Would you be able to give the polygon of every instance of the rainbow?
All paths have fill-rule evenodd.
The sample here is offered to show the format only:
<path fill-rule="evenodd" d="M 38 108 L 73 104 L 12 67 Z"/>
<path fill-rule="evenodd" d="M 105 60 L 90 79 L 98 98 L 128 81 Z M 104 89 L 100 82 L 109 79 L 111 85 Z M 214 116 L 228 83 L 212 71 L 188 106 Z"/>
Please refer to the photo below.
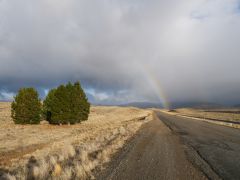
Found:
<path fill-rule="evenodd" d="M 158 97 L 158 101 L 162 102 L 161 103 L 164 107 L 164 108 L 168 109 L 170 108 L 170 104 L 167 97 L 161 84 L 158 78 L 157 77 L 156 73 L 147 65 L 145 65 L 141 67 L 141 69 L 147 82 L 152 89 L 153 91 L 156 95 Z"/>

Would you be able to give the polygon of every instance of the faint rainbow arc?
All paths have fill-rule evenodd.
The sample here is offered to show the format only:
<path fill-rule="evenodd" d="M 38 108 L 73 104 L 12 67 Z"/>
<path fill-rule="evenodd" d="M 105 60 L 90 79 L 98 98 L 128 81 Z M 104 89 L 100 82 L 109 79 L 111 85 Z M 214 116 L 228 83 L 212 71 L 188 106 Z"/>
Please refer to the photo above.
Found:
<path fill-rule="evenodd" d="M 168 98 L 165 93 L 164 90 L 164 89 L 161 84 L 159 79 L 157 77 L 156 73 L 152 70 L 151 69 L 148 65 L 143 65 L 145 66 L 141 68 L 143 72 L 144 76 L 146 79 L 148 83 L 153 90 L 156 95 L 157 95 L 158 99 L 162 104 L 164 107 L 164 108 L 168 109 L 170 108 L 170 104 L 168 100 Z"/>

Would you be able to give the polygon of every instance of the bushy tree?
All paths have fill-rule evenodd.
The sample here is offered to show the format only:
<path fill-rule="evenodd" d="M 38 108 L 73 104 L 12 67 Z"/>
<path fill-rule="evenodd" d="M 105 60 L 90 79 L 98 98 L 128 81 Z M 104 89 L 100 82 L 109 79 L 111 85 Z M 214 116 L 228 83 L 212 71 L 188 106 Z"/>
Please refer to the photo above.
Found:
<path fill-rule="evenodd" d="M 40 122 L 41 106 L 41 102 L 39 98 L 38 93 L 34 88 L 23 88 L 19 90 L 17 95 L 14 98 L 14 100 L 11 105 L 11 115 L 13 119 L 16 124 L 39 124 Z"/>
<path fill-rule="evenodd" d="M 48 121 L 50 121 L 51 115 L 51 111 L 52 113 L 51 107 L 53 107 L 53 103 L 55 100 L 54 101 L 56 89 L 51 89 L 48 93 L 48 94 L 43 103 L 43 107 L 42 111 L 43 113 L 43 117 Z"/>
<path fill-rule="evenodd" d="M 50 90 L 43 104 L 43 109 L 44 115 L 49 123 L 54 124 L 68 124 L 66 123 L 74 124 L 88 119 L 89 109 L 90 109 L 90 105 L 84 92 L 82 88 L 81 87 L 79 82 L 74 83 L 76 84 L 69 83 L 66 85 L 60 85 L 58 88 Z"/>

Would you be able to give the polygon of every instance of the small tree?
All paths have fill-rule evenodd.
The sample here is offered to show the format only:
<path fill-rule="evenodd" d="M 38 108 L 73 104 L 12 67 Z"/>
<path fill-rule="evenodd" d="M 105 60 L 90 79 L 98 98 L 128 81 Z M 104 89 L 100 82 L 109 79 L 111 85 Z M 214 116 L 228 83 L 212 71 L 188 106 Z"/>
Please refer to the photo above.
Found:
<path fill-rule="evenodd" d="M 19 90 L 17 95 L 14 98 L 14 100 L 11 105 L 11 115 L 13 119 L 16 124 L 39 124 L 40 122 L 41 106 L 41 102 L 38 95 L 37 91 L 33 88 L 23 88 Z"/>
<path fill-rule="evenodd" d="M 72 91 L 71 95 L 73 108 L 73 113 L 75 116 L 79 116 L 79 120 L 83 121 L 88 119 L 88 117 L 90 110 L 90 103 L 89 103 L 85 93 L 81 87 L 80 83 L 78 82 L 76 82 L 72 87 Z"/>
<path fill-rule="evenodd" d="M 49 123 L 54 124 L 68 124 L 66 123 L 75 124 L 88 119 L 89 109 L 90 109 L 90 105 L 82 88 L 81 87 L 79 82 L 74 83 L 76 84 L 69 83 L 66 85 L 61 85 L 56 89 L 51 90 L 44 101 L 43 108 L 44 115 L 49 122 Z"/>
<path fill-rule="evenodd" d="M 54 100 L 55 96 L 56 89 L 53 89 L 49 91 L 47 96 L 43 102 L 43 107 L 42 112 L 44 113 L 42 113 L 44 118 L 48 121 L 50 121 L 52 109 L 50 108 L 54 106 L 53 102 L 56 100 Z"/>

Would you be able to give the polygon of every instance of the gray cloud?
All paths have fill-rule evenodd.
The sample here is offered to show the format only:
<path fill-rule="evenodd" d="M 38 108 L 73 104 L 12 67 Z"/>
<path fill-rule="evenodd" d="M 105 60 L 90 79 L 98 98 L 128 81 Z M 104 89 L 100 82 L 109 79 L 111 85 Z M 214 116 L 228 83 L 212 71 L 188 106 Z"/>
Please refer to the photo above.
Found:
<path fill-rule="evenodd" d="M 240 54 L 239 50 L 240 44 L 240 23 L 239 0 L 213 0 L 209 1 L 199 0 L 192 2 L 185 0 L 176 0 L 164 1 L 154 0 L 150 1 L 144 0 L 137 1 L 123 0 L 88 1 L 80 0 L 47 0 L 37 1 L 25 0 L 20 2 L 16 0 L 1 0 L 0 6 L 0 99 L 9 97 L 6 93 L 14 93 L 21 86 L 36 86 L 42 95 L 46 89 L 68 81 L 80 80 L 94 102 L 119 103 L 130 101 L 156 101 L 163 100 L 163 96 L 170 101 L 189 101 L 194 100 L 211 101 L 225 103 L 235 103 L 240 101 L 240 73 L 239 69 L 240 63 Z"/>

